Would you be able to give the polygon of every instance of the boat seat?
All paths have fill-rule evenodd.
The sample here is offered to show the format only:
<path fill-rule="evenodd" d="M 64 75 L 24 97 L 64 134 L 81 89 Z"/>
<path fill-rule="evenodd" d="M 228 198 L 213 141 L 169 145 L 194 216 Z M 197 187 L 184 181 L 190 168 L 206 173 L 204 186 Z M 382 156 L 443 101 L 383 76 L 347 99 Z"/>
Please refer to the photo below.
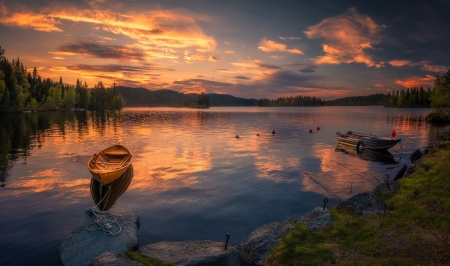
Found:
<path fill-rule="evenodd" d="M 105 151 L 104 154 L 108 156 L 124 156 L 129 154 L 128 152 L 120 150 L 116 150 L 118 151 Z"/>

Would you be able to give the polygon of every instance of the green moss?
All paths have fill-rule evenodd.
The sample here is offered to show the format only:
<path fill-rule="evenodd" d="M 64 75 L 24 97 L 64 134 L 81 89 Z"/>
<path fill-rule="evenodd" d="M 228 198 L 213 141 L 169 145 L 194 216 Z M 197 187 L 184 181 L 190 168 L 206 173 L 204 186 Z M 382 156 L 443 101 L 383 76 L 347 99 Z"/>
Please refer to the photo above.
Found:
<path fill-rule="evenodd" d="M 388 212 L 380 215 L 362 216 L 347 211 L 329 210 L 336 221 L 316 232 L 310 232 L 306 226 L 296 225 L 297 230 L 291 231 L 273 250 L 267 261 L 269 265 L 420 265 L 444 265 L 450 257 L 450 250 L 446 241 L 441 237 L 447 235 L 450 230 L 450 179 L 449 171 L 450 167 L 450 141 L 439 145 L 428 154 L 418 166 L 416 171 L 410 176 L 399 180 L 400 188 L 396 194 L 377 194 L 385 200 L 388 207 Z"/>
<path fill-rule="evenodd" d="M 166 262 L 164 262 L 155 258 L 153 258 L 149 257 L 137 252 L 135 252 L 129 251 L 125 253 L 128 257 L 147 266 L 174 266 L 174 264 Z"/>

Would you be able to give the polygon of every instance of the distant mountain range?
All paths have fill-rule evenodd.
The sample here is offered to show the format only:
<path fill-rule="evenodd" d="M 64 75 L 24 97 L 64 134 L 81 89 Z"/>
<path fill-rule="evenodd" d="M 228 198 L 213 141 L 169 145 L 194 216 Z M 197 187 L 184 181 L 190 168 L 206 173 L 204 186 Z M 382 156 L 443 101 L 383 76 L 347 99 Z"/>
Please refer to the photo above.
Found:
<path fill-rule="evenodd" d="M 198 95 L 194 93 L 186 94 L 170 90 L 151 90 L 144 88 L 138 88 L 120 86 L 116 87 L 116 92 L 122 95 L 125 102 L 125 106 L 145 106 L 154 107 L 161 106 L 184 107 L 192 106 L 197 100 Z M 258 99 L 247 99 L 224 94 L 208 93 L 210 94 L 206 94 L 209 98 L 211 106 L 257 106 Z"/>
<path fill-rule="evenodd" d="M 421 88 L 416 88 L 406 91 L 402 90 L 392 94 L 375 94 L 363 96 L 353 96 L 341 98 L 333 100 L 323 101 L 318 98 L 318 103 L 303 106 L 317 106 L 321 105 L 330 106 L 377 106 L 406 107 L 429 107 L 429 103 L 428 99 L 431 92 L 430 88 L 426 91 Z M 194 93 L 186 94 L 171 90 L 151 90 L 144 88 L 138 88 L 118 86 L 115 91 L 122 96 L 125 102 L 125 106 L 144 106 L 155 107 L 159 106 L 182 107 L 191 107 L 197 102 L 198 94 Z M 208 93 L 209 101 L 211 106 L 258 106 L 258 99 L 249 99 L 237 97 L 230 95 L 222 94 Z M 271 101 L 278 102 L 276 106 L 291 106 L 296 105 L 288 99 L 302 98 L 315 99 L 314 97 L 304 96 L 295 96 L 297 97 L 278 98 L 277 100 L 259 99 L 259 101 Z M 419 95 L 416 97 L 412 96 Z"/>

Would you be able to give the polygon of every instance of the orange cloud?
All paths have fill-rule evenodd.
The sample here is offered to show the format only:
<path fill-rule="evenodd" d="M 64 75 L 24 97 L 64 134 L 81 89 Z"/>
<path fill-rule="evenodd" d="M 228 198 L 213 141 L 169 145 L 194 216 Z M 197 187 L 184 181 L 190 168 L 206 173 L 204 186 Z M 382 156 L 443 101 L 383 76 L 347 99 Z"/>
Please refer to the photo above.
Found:
<path fill-rule="evenodd" d="M 402 86 L 406 88 L 417 87 L 429 87 L 434 85 L 434 83 L 435 77 L 428 75 L 424 76 L 426 77 L 414 77 L 403 80 L 396 80 L 395 83 Z"/>
<path fill-rule="evenodd" d="M 185 62 L 191 64 L 195 62 L 196 61 L 204 61 L 205 59 L 204 55 L 203 55 L 199 53 L 193 53 L 189 51 L 186 50 L 184 53 L 184 56 Z"/>
<path fill-rule="evenodd" d="M 325 19 L 318 24 L 310 27 L 304 32 L 308 38 L 321 38 L 326 39 L 323 48 L 325 55 L 311 59 L 317 64 L 330 64 L 353 63 L 363 63 L 370 67 L 374 67 L 378 68 L 383 66 L 383 62 L 374 62 L 371 58 L 371 56 L 367 54 L 367 50 L 373 49 L 373 44 L 379 43 L 381 38 L 380 32 L 385 27 L 378 25 L 369 17 L 360 14 L 353 8 L 342 15 Z"/>
<path fill-rule="evenodd" d="M 232 65 L 245 68 L 258 68 L 275 69 L 280 69 L 280 67 L 273 65 L 271 65 L 259 60 L 240 60 L 239 62 L 235 62 L 231 63 Z"/>
<path fill-rule="evenodd" d="M 73 8 L 62 11 L 55 11 L 50 14 L 51 17 L 77 22 L 85 22 L 103 25 L 103 30 L 111 32 L 115 34 L 121 34 L 131 38 L 143 44 L 178 48 L 193 47 L 197 47 L 208 50 L 214 50 L 216 45 L 214 38 L 205 35 L 197 24 L 193 17 L 184 14 L 171 11 L 158 10 L 144 13 L 132 12 L 124 14 L 107 10 L 80 10 Z"/>
<path fill-rule="evenodd" d="M 0 24 L 7 25 L 5 26 L 24 28 L 29 28 L 33 29 L 37 31 L 50 32 L 63 32 L 57 25 L 62 23 L 60 21 L 47 15 L 43 14 L 35 14 L 31 12 L 11 13 L 7 10 L 5 6 L 1 6 L 0 9 Z"/>
<path fill-rule="evenodd" d="M 443 73 L 450 69 L 450 67 L 435 65 L 430 65 L 425 63 L 422 67 L 422 70 L 433 72 L 443 72 Z"/>
<path fill-rule="evenodd" d="M 278 43 L 274 41 L 263 38 L 260 43 L 258 47 L 258 49 L 259 49 L 266 52 L 286 52 L 296 54 L 303 54 L 303 52 L 297 49 L 287 49 L 287 46 L 284 44 Z"/>
<path fill-rule="evenodd" d="M 285 36 L 279 36 L 279 40 L 280 39 L 284 41 L 300 40 L 302 38 L 300 37 L 293 36 L 289 36 L 283 37 Z"/>
<path fill-rule="evenodd" d="M 212 62 L 217 62 L 220 60 L 218 58 L 214 56 L 210 56 L 208 60 Z"/>
<path fill-rule="evenodd" d="M 389 65 L 390 64 L 395 67 L 401 67 L 407 65 L 411 64 L 410 63 L 410 61 L 406 60 L 391 60 L 393 61 L 389 61 Z"/>
<path fill-rule="evenodd" d="M 9 26 L 28 28 L 32 28 L 39 31 L 63 31 L 58 25 L 65 21 L 90 23 L 95 24 L 97 29 L 128 37 L 142 44 L 160 47 L 184 48 L 191 47 L 195 47 L 209 51 L 214 50 L 216 46 L 216 42 L 213 37 L 205 35 L 200 27 L 196 22 L 193 16 L 187 15 L 180 12 L 161 10 L 146 12 L 137 12 L 121 13 L 108 10 L 100 10 L 94 9 L 90 10 L 73 8 L 49 8 L 37 13 L 29 11 L 17 13 L 9 12 L 5 6 L 0 9 L 0 23 Z"/>

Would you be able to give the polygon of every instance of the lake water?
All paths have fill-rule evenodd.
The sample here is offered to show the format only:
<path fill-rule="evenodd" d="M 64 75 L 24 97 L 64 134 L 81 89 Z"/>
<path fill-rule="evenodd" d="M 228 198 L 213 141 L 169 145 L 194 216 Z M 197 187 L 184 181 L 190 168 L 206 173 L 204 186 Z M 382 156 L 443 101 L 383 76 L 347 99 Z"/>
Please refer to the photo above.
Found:
<path fill-rule="evenodd" d="M 117 112 L 55 112 L 0 115 L 0 265 L 59 265 L 58 248 L 87 210 L 95 205 L 90 192 L 91 176 L 86 166 L 91 155 L 119 141 L 132 151 L 134 175 L 128 188 L 116 201 L 110 211 L 136 213 L 140 218 L 139 240 L 141 246 L 161 241 L 205 240 L 224 241 L 226 232 L 231 235 L 230 245 L 242 244 L 254 229 L 265 224 L 290 218 L 297 219 L 317 206 L 323 206 L 323 198 L 329 198 L 328 208 L 337 204 L 337 198 L 345 199 L 360 192 L 371 191 L 388 174 L 393 177 L 403 164 L 411 164 L 408 157 L 413 151 L 430 143 L 439 130 L 426 123 L 424 117 L 431 109 L 398 109 L 378 107 L 319 107 L 297 108 L 217 107 L 209 109 L 158 108 L 130 108 Z M 387 154 L 358 156 L 353 149 L 338 149 L 335 131 L 345 132 L 350 130 L 389 137 L 394 128 L 402 142 Z"/>

